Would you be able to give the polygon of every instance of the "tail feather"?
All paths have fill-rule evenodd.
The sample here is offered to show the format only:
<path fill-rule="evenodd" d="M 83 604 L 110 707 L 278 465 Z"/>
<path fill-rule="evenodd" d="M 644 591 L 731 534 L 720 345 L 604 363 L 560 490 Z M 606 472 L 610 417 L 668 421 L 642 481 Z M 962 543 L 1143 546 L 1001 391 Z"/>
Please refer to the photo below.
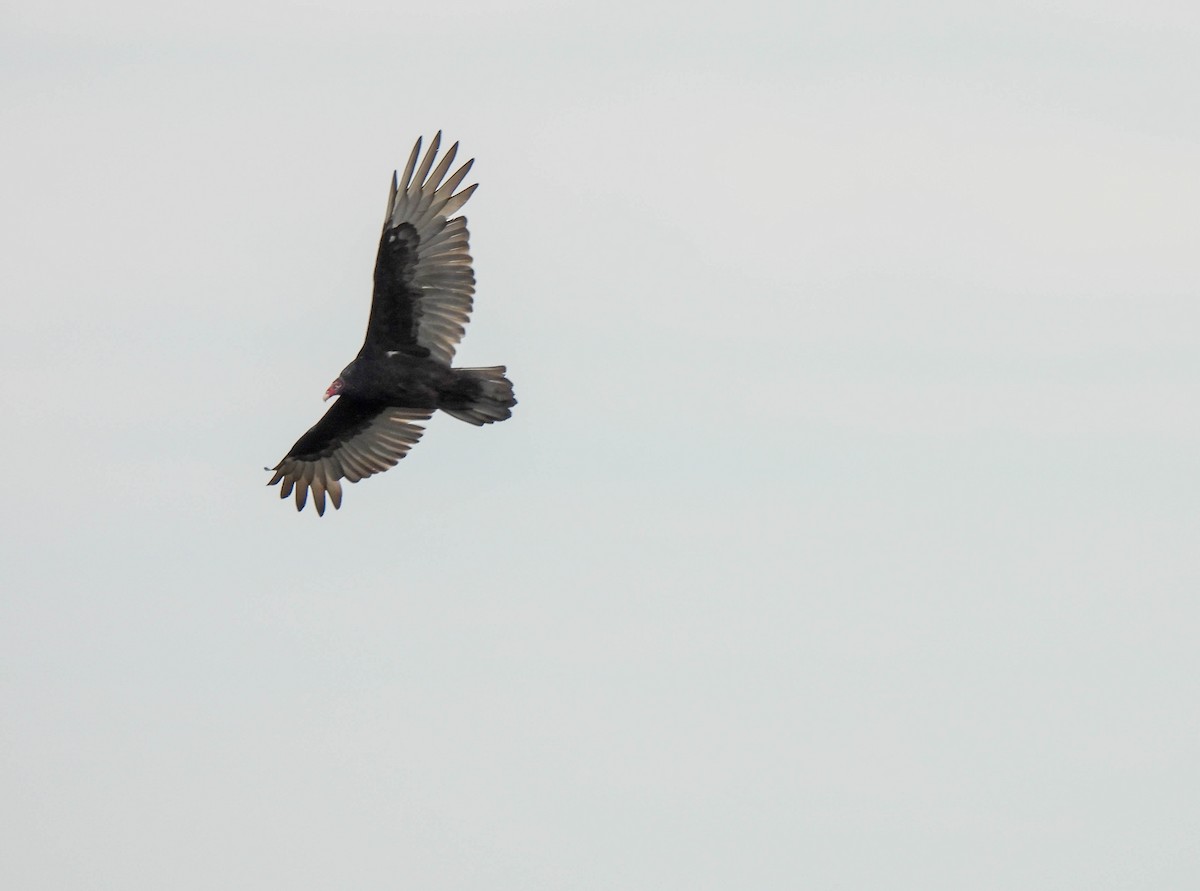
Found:
<path fill-rule="evenodd" d="M 496 366 L 484 368 L 463 368 L 455 369 L 458 378 L 455 388 L 457 399 L 449 399 L 439 407 L 456 418 L 478 426 L 505 420 L 511 416 L 513 406 L 517 405 L 512 384 L 505 376 L 506 366 Z"/>

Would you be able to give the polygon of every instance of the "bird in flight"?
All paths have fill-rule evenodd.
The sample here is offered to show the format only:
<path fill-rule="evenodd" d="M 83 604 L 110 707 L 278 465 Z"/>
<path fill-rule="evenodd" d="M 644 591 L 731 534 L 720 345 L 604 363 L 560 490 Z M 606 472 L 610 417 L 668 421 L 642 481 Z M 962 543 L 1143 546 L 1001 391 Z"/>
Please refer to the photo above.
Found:
<path fill-rule="evenodd" d="M 401 177 L 393 176 L 375 268 L 373 297 L 365 339 L 356 359 L 346 366 L 325 392 L 324 398 L 338 397 L 323 417 L 295 443 L 275 468 L 268 485 L 281 484 L 281 499 L 294 493 L 297 510 L 304 509 L 310 490 L 318 515 L 324 515 L 327 494 L 335 509 L 341 506 L 343 479 L 355 482 L 396 465 L 424 433 L 420 425 L 438 409 L 476 426 L 509 419 L 516 400 L 504 366 L 454 369 L 451 364 L 473 305 L 474 281 L 465 216 L 451 216 L 467 202 L 478 184 L 456 191 L 474 163 L 472 158 L 446 178 L 457 152 L 458 142 L 451 146 L 434 169 L 441 141 L 440 130 L 421 159 L 421 139 L 417 140 Z"/>

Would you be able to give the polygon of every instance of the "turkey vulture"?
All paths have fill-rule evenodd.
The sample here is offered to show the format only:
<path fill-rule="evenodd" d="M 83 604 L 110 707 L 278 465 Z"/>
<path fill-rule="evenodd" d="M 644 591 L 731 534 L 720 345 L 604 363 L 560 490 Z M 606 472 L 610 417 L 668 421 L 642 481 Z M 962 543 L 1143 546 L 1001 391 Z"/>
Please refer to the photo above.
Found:
<path fill-rule="evenodd" d="M 441 140 L 440 130 L 419 163 L 421 140 L 417 140 L 401 178 L 393 176 L 375 268 L 373 298 L 364 344 L 356 357 L 329 386 L 323 398 L 338 397 L 323 417 L 295 443 L 276 467 L 268 485 L 281 484 L 282 499 L 294 492 L 297 511 L 305 507 L 310 489 L 319 516 L 324 514 L 327 493 L 335 508 L 341 508 L 341 479 L 354 482 L 394 466 L 420 438 L 424 429 L 415 422 L 427 420 L 438 408 L 474 426 L 508 419 L 516 400 L 504 366 L 452 369 L 451 362 L 473 305 L 474 282 L 465 216 L 450 217 L 467 202 L 477 185 L 455 192 L 473 164 L 473 158 L 444 180 L 459 148 L 456 142 L 434 167 Z"/>

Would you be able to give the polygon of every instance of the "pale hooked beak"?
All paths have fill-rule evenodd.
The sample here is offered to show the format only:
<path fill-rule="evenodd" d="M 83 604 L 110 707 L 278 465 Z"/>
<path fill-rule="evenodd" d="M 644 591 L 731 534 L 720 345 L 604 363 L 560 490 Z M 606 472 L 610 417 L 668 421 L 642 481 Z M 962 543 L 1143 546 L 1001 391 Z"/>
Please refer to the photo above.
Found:
<path fill-rule="evenodd" d="M 332 383 L 326 391 L 323 397 L 323 401 L 328 401 L 333 396 L 337 395 L 341 392 L 343 385 L 341 378 L 338 378 Z"/>

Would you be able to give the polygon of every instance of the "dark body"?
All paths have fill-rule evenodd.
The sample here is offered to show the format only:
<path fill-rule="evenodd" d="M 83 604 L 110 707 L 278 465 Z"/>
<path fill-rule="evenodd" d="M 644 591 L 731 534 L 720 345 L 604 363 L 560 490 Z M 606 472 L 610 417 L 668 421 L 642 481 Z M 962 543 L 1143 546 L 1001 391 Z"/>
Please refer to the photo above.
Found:
<path fill-rule="evenodd" d="M 418 170 L 419 139 L 404 173 L 402 190 L 394 176 L 375 267 L 373 298 L 366 336 L 358 355 L 329 387 L 325 397 L 339 397 L 322 419 L 300 438 L 277 467 L 269 484 L 284 483 L 280 494 L 286 498 L 295 487 L 297 508 L 302 510 L 311 489 L 318 512 L 323 515 L 327 491 L 336 508 L 341 506 L 341 478 L 353 482 L 396 464 L 420 437 L 424 429 L 411 422 L 426 419 L 439 409 L 471 424 L 482 425 L 508 418 L 516 401 L 504 367 L 454 368 L 450 364 L 472 307 L 474 284 L 465 217 L 446 218 L 465 203 L 476 186 L 453 193 L 472 165 L 469 161 L 442 184 L 458 146 L 452 146 L 436 169 L 430 172 L 441 139 L 438 133 Z"/>
<path fill-rule="evenodd" d="M 398 351 L 390 355 L 358 359 L 344 370 L 340 376 L 344 383 L 340 393 L 342 399 L 349 398 L 366 401 L 381 401 L 394 405 L 434 410 L 446 403 L 460 404 L 463 400 L 470 401 L 471 393 L 478 394 L 478 386 L 459 374 L 457 370 L 426 357 L 414 357 Z"/>

